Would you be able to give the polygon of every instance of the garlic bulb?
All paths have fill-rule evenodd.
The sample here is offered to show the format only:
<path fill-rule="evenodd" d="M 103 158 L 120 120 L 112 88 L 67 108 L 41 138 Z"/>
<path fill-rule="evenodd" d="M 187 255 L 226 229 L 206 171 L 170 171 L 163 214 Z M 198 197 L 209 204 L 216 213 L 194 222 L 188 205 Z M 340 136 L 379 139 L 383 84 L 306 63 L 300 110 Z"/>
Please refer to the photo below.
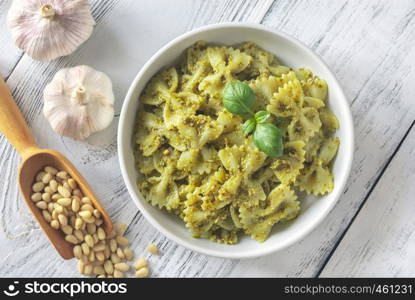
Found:
<path fill-rule="evenodd" d="M 61 135 L 67 136 L 76 139 L 85 139 L 91 134 L 107 127 L 111 122 L 114 116 L 114 98 L 111 81 L 108 76 L 86 65 L 82 65 L 71 68 L 65 68 L 58 71 L 52 80 L 44 89 L 44 106 L 43 110 L 44 114 L 50 123 L 54 131 Z"/>
<path fill-rule="evenodd" d="M 78 48 L 78 46 L 88 39 L 92 32 L 95 22 L 91 14 L 90 6 L 86 0 L 14 0 L 8 12 L 7 23 L 13 38 L 16 45 L 34 59 L 45 61 L 49 61 L 61 56 L 65 56 L 70 54 Z"/>

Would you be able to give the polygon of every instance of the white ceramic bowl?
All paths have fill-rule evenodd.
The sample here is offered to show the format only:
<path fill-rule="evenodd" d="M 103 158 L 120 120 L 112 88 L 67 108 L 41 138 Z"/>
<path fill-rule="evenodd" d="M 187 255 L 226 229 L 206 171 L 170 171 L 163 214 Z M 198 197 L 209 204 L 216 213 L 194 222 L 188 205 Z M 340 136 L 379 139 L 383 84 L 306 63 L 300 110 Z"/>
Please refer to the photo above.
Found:
<path fill-rule="evenodd" d="M 346 99 L 339 84 L 330 70 L 321 59 L 302 43 L 287 35 L 256 24 L 227 23 L 206 26 L 184 34 L 170 42 L 159 50 L 142 68 L 131 85 L 125 99 L 120 117 L 118 133 L 118 149 L 121 171 L 128 190 L 134 202 L 149 222 L 167 237 L 188 248 L 212 256 L 231 258 L 246 258 L 262 256 L 287 247 L 300 240 L 321 222 L 333 207 L 342 193 L 351 168 L 354 147 L 353 126 L 350 110 Z M 139 95 L 152 76 L 162 68 L 173 64 L 186 48 L 199 40 L 204 40 L 210 43 L 229 45 L 236 44 L 246 41 L 253 41 L 264 49 L 276 55 L 283 64 L 293 68 L 306 67 L 327 81 L 329 88 L 329 106 L 339 120 L 340 128 L 336 133 L 341 141 L 339 150 L 333 166 L 334 180 L 334 190 L 329 194 L 321 198 L 308 197 L 302 203 L 302 210 L 298 217 L 289 223 L 276 226 L 266 242 L 260 243 L 244 235 L 239 244 L 233 245 L 218 244 L 204 239 L 193 239 L 181 220 L 147 203 L 140 193 L 136 185 L 137 177 L 137 172 L 134 166 L 133 147 L 133 136 L 134 124 L 139 102 Z"/>

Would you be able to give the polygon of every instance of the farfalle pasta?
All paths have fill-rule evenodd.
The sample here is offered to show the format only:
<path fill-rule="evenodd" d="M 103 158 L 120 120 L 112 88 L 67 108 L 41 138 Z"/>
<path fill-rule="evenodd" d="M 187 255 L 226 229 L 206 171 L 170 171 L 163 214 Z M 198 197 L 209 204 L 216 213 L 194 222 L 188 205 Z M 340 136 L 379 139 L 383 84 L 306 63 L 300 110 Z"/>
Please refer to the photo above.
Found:
<path fill-rule="evenodd" d="M 265 241 L 276 224 L 293 219 L 299 214 L 301 205 L 301 192 L 316 195 L 323 195 L 331 192 L 334 186 L 331 165 L 341 141 L 332 135 L 339 126 L 337 119 L 327 106 L 328 87 L 326 82 L 306 69 L 293 70 L 280 64 L 274 55 L 261 49 L 252 42 L 246 42 L 235 47 L 211 46 L 201 41 L 190 47 L 183 56 L 179 64 L 161 71 L 152 78 L 140 96 L 140 107 L 137 117 L 135 136 L 135 150 L 136 166 L 141 175 L 137 185 L 148 202 L 180 217 L 194 237 L 210 239 L 219 243 L 235 244 L 244 233 L 259 241 Z M 234 81 L 242 81 L 248 84 L 256 96 L 255 110 L 268 110 L 271 114 L 270 121 L 280 129 L 283 134 L 284 148 L 283 155 L 277 158 L 269 157 L 255 146 L 251 136 L 244 136 L 241 127 L 246 118 L 228 112 L 222 104 L 222 92 L 226 84 Z"/>

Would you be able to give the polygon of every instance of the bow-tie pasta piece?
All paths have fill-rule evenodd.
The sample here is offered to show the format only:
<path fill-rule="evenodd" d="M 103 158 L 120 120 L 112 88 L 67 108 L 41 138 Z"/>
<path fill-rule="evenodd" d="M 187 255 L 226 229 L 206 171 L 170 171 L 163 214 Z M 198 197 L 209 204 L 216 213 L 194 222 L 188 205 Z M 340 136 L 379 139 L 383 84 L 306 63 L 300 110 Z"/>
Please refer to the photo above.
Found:
<path fill-rule="evenodd" d="M 144 104 L 153 105 L 158 105 L 165 101 L 166 97 L 167 97 L 172 93 L 170 92 L 175 92 L 178 86 L 178 76 L 176 68 L 169 68 L 154 77 L 146 87 L 141 98 Z"/>
<path fill-rule="evenodd" d="M 163 142 L 163 129 L 162 119 L 155 114 L 143 111 L 141 111 L 137 118 L 137 123 L 140 123 L 139 129 L 136 133 L 135 138 L 136 143 L 144 156 L 149 156 L 157 150 Z"/>
<path fill-rule="evenodd" d="M 274 172 L 276 176 L 281 183 L 286 184 L 293 183 L 296 179 L 304 165 L 305 157 L 305 153 L 304 149 L 305 143 L 302 141 L 295 141 L 286 143 L 284 149 L 284 155 L 276 160 L 272 163 L 271 168 Z"/>
<path fill-rule="evenodd" d="M 307 108 L 302 109 L 301 114 L 293 118 L 287 129 L 288 130 L 289 140 L 292 141 L 301 140 L 307 142 L 314 134 L 320 130 L 321 126 L 321 122 L 318 111 L 314 108 L 310 107 L 305 107 Z"/>
<path fill-rule="evenodd" d="M 287 67 L 280 64 L 275 56 L 269 52 L 265 51 L 252 42 L 245 42 L 240 45 L 239 50 L 249 55 L 253 58 L 252 63 L 242 73 L 241 80 L 248 80 L 254 77 L 260 76 L 261 74 L 265 74 L 279 76 L 287 72 L 291 69 Z"/>
<path fill-rule="evenodd" d="M 314 75 L 310 70 L 306 69 L 300 69 L 296 71 L 297 76 L 299 79 L 303 88 L 305 96 L 310 96 L 316 98 L 318 98 L 324 101 L 326 101 L 328 93 L 328 89 L 327 82 L 319 77 Z"/>
<path fill-rule="evenodd" d="M 329 165 L 336 154 L 339 146 L 340 142 L 338 138 L 329 138 L 324 141 L 320 148 L 318 155 L 314 158 L 312 162 L 305 166 L 301 171 L 296 184 L 297 184 L 300 190 L 307 192 L 308 194 L 319 195 L 319 194 L 323 195 L 328 193 L 332 191 L 334 187 L 333 177 L 329 169 Z"/>
<path fill-rule="evenodd" d="M 296 194 L 287 185 L 280 185 L 271 191 L 266 200 L 262 201 L 257 206 L 251 206 L 250 203 L 243 203 L 240 207 L 240 220 L 246 233 L 251 235 L 255 240 L 262 242 L 266 240 L 269 235 L 272 228 L 276 223 L 289 220 L 295 217 L 298 213 L 300 209 Z"/>

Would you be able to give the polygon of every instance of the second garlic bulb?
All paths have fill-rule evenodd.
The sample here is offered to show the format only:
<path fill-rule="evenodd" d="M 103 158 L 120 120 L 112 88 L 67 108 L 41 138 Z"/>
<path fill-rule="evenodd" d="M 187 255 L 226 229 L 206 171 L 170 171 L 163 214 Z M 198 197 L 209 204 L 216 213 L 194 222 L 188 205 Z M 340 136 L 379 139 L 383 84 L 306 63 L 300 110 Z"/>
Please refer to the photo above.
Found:
<path fill-rule="evenodd" d="M 51 82 L 45 87 L 44 94 L 44 114 L 50 123 L 54 131 L 62 135 L 77 139 L 85 139 L 91 134 L 107 127 L 111 122 L 114 116 L 114 98 L 111 81 L 108 76 L 86 65 L 83 65 L 71 68 L 64 68 L 57 72 Z"/>

